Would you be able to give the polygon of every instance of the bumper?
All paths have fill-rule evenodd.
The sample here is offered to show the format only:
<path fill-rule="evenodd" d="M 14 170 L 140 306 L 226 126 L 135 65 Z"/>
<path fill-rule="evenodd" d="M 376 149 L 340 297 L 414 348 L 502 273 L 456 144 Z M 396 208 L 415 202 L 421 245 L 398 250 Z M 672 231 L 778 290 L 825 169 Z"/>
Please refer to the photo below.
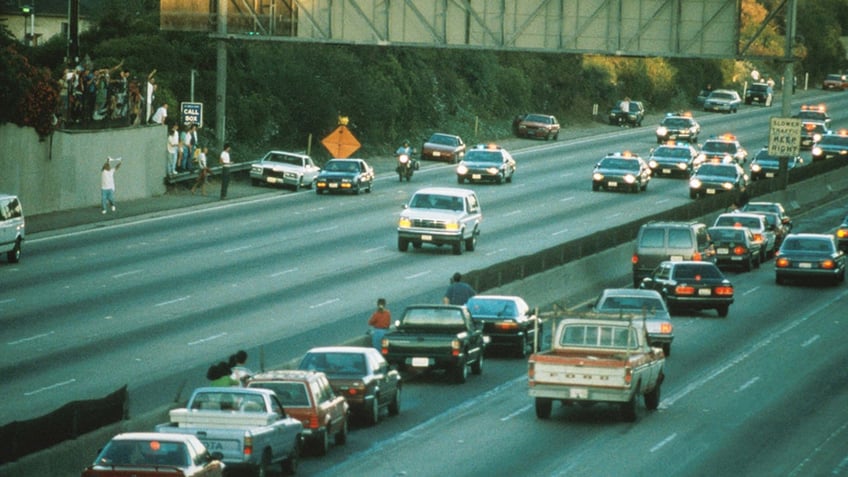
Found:
<path fill-rule="evenodd" d="M 406 239 L 410 241 L 440 245 L 451 244 L 462 241 L 464 238 L 460 232 L 452 233 L 439 230 L 428 231 L 406 230 L 398 230 L 398 239 Z"/>
<path fill-rule="evenodd" d="M 729 306 L 734 302 L 734 298 L 711 298 L 687 297 L 667 296 L 666 299 L 670 307 L 676 307 L 692 309 L 708 309 L 720 306 Z"/>
<path fill-rule="evenodd" d="M 801 269 L 797 268 L 783 269 L 779 269 L 775 268 L 776 278 L 800 279 L 801 278 L 813 280 L 820 279 L 828 280 L 831 279 L 835 280 L 840 276 L 841 270 L 839 269 Z"/>
<path fill-rule="evenodd" d="M 457 174 L 458 179 L 471 182 L 502 182 L 504 179 L 501 173 L 494 174 L 484 171 L 476 171 L 470 170 L 465 174 Z"/>
<path fill-rule="evenodd" d="M 555 134 L 556 132 L 545 129 L 519 129 L 517 134 L 519 137 L 534 138 L 546 138 Z"/>
<path fill-rule="evenodd" d="M 547 398 L 572 402 L 610 402 L 614 403 L 627 402 L 631 399 L 633 392 L 630 388 L 608 388 L 584 387 L 549 384 L 531 383 L 528 394 L 532 397 Z"/>
<path fill-rule="evenodd" d="M 295 186 L 299 185 L 301 178 L 300 176 L 292 176 L 287 174 L 283 175 L 277 175 L 257 174 L 251 171 L 250 176 L 252 180 L 274 185 L 291 186 Z"/>
<path fill-rule="evenodd" d="M 652 175 L 659 176 L 679 176 L 688 178 L 691 174 L 691 169 L 688 165 L 684 167 L 680 167 L 678 163 L 671 164 L 667 164 L 659 163 L 655 168 L 651 168 Z"/>
<path fill-rule="evenodd" d="M 390 354 L 383 357 L 391 364 L 400 365 L 404 367 L 416 369 L 450 369 L 456 367 L 461 361 L 466 359 L 466 355 L 450 356 L 429 356 L 410 354 Z M 351 408 L 355 407 L 351 403 Z"/>

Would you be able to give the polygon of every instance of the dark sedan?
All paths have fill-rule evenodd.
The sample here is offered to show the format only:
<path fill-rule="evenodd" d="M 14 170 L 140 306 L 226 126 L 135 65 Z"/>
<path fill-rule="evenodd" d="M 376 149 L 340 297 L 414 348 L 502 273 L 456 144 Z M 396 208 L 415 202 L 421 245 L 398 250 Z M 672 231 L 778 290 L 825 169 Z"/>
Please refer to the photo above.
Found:
<path fill-rule="evenodd" d="M 466 307 L 475 322 L 483 324 L 483 333 L 491 339 L 486 348 L 502 348 L 514 350 L 518 356 L 525 357 L 534 350 L 535 343 L 542 337 L 542 327 L 541 322 L 522 298 L 515 296 L 483 295 L 476 295 L 468 300 Z"/>
<path fill-rule="evenodd" d="M 620 125 L 636 127 L 641 126 L 645 113 L 644 104 L 640 101 L 625 100 L 617 102 L 615 106 L 611 108 L 608 117 L 610 125 Z M 626 101 L 627 111 L 622 110 Z"/>
<path fill-rule="evenodd" d="M 769 155 L 768 148 L 764 147 L 756 154 L 750 165 L 751 176 L 751 180 L 770 179 L 779 176 L 780 161 L 779 157 Z M 804 159 L 799 156 L 787 157 L 787 171 L 804 165 Z"/>
<path fill-rule="evenodd" d="M 684 113 L 677 115 L 669 113 L 664 117 L 656 131 L 657 144 L 673 140 L 681 141 L 685 140 L 691 143 L 697 143 L 701 128 L 698 122 L 694 120 L 690 113 Z"/>
<path fill-rule="evenodd" d="M 315 179 L 314 187 L 318 195 L 328 192 L 350 192 L 358 195 L 361 191 L 371 192 L 375 175 L 373 168 L 362 159 L 332 159 L 325 164 L 324 167 Z"/>
<path fill-rule="evenodd" d="M 421 160 L 428 160 L 445 161 L 451 163 L 455 163 L 462 159 L 466 150 L 466 145 L 460 137 L 455 135 L 440 133 L 434 133 L 424 143 L 421 150 Z"/>
<path fill-rule="evenodd" d="M 824 280 L 836 285 L 845 280 L 846 254 L 838 247 L 837 240 L 833 235 L 825 234 L 799 233 L 787 235 L 777 254 L 775 262 L 775 279 L 777 284 L 783 284 L 788 280 L 802 279 L 806 283 L 813 280 Z"/>
<path fill-rule="evenodd" d="M 389 415 L 397 415 L 400 410 L 402 381 L 399 372 L 390 368 L 380 352 L 370 347 L 340 346 L 314 348 L 308 351 L 299 364 L 297 369 L 324 372 L 329 381 L 334 392 L 344 397 L 350 406 L 352 416 L 361 418 L 368 424 L 372 425 L 378 423 L 381 409 L 387 408 Z"/>
<path fill-rule="evenodd" d="M 708 262 L 682 261 L 664 261 L 653 271 L 651 275 L 642 281 L 640 288 L 656 290 L 662 295 L 672 313 L 682 309 L 715 309 L 720 317 L 727 317 L 729 310 L 729 306 L 734 302 L 734 287 L 715 264 Z"/>
<path fill-rule="evenodd" d="M 749 271 L 753 268 L 759 268 L 761 260 L 761 242 L 756 241 L 750 229 L 746 227 L 738 227 L 720 226 L 708 228 L 709 233 L 716 251 L 716 263 L 720 268 L 727 267 L 740 268 L 744 271 Z"/>
<path fill-rule="evenodd" d="M 690 198 L 695 199 L 706 196 L 740 189 L 748 184 L 748 176 L 738 164 L 731 163 L 727 164 L 705 164 L 699 167 L 692 176 L 689 183 Z"/>
<path fill-rule="evenodd" d="M 822 137 L 831 132 L 823 121 L 802 121 L 801 138 L 801 143 L 800 145 L 801 149 L 811 150 L 814 145 L 821 140 Z"/>
<path fill-rule="evenodd" d="M 835 234 L 838 244 L 839 249 L 844 252 L 848 253 L 848 216 L 846 216 L 836 231 Z"/>
<path fill-rule="evenodd" d="M 476 146 L 468 151 L 464 158 L 456 167 L 457 181 L 460 185 L 467 181 L 472 182 L 487 181 L 499 184 L 512 181 L 516 168 L 516 162 L 512 156 L 506 149 L 493 144 Z"/>
<path fill-rule="evenodd" d="M 651 169 L 643 159 L 637 155 L 626 151 L 622 153 L 609 154 L 596 164 L 592 174 L 592 191 L 603 190 L 622 190 L 636 193 L 646 190 L 651 178 Z"/>
<path fill-rule="evenodd" d="M 837 157 L 848 158 L 848 130 L 843 129 L 836 132 L 827 134 L 822 137 L 820 141 L 814 144 L 811 150 L 812 159 L 815 161 Z"/>
<path fill-rule="evenodd" d="M 656 290 L 644 290 L 628 288 L 605 289 L 590 308 L 593 313 L 601 315 L 637 319 L 641 320 L 644 316 L 650 345 L 662 348 L 666 356 L 670 356 L 672 343 L 674 338 L 673 327 L 668 309 L 661 295 Z"/>
<path fill-rule="evenodd" d="M 647 161 L 653 175 L 674 176 L 689 178 L 693 169 L 694 161 L 698 154 L 697 149 L 690 144 L 670 142 L 653 149 Z"/>

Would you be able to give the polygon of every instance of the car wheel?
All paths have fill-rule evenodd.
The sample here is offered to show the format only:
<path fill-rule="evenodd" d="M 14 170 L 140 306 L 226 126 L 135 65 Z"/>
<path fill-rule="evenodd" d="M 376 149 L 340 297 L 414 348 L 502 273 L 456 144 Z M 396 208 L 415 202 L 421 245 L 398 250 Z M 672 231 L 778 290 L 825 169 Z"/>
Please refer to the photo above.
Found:
<path fill-rule="evenodd" d="M 258 464 L 256 471 L 256 477 L 264 477 L 268 476 L 271 472 L 270 466 L 272 460 L 271 451 L 267 449 L 263 452 L 259 466 Z"/>
<path fill-rule="evenodd" d="M 663 351 L 665 356 L 668 357 L 671 355 L 671 343 L 664 343 L 662 346 Z"/>
<path fill-rule="evenodd" d="M 7 258 L 8 262 L 13 263 L 18 263 L 20 260 L 22 252 L 21 245 L 21 240 L 20 238 L 16 240 L 13 249 L 7 252 Z"/>
<path fill-rule="evenodd" d="M 728 316 L 729 309 L 729 305 L 721 305 L 716 308 L 716 310 L 719 316 L 723 318 Z"/>
<path fill-rule="evenodd" d="M 407 252 L 409 243 L 408 239 L 400 238 L 399 236 L 398 241 L 398 250 L 401 252 Z"/>
<path fill-rule="evenodd" d="M 418 249 L 422 248 L 423 245 L 422 242 L 418 241 L 413 241 L 412 244 L 414 249 Z"/>
<path fill-rule="evenodd" d="M 470 252 L 475 250 L 476 248 L 477 240 L 477 236 L 476 234 L 472 234 L 472 236 L 466 239 L 465 240 L 465 250 Z"/>
<path fill-rule="evenodd" d="M 599 191 L 600 187 L 600 186 L 594 183 L 592 185 L 592 191 Z"/>
<path fill-rule="evenodd" d="M 388 406 L 388 411 L 389 415 L 394 416 L 399 415 L 400 410 L 402 391 L 399 386 L 396 390 L 392 400 Z"/>
<path fill-rule="evenodd" d="M 644 399 L 645 405 L 648 410 L 656 410 L 659 406 L 661 395 L 661 381 L 659 377 L 654 389 L 644 395 Z"/>
<path fill-rule="evenodd" d="M 370 193 L 372 192 L 373 182 L 374 181 L 369 181 L 366 189 L 366 193 Z"/>
<path fill-rule="evenodd" d="M 517 345 L 516 353 L 519 358 L 526 358 L 530 350 L 531 345 L 526 333 L 522 337 L 518 342 L 518 347 Z"/>
<path fill-rule="evenodd" d="M 468 367 L 465 361 L 462 361 L 452 368 L 452 373 L 453 381 L 458 384 L 462 384 L 466 382 L 468 377 Z"/>
<path fill-rule="evenodd" d="M 251 179 L 251 182 L 253 186 L 261 186 L 263 182 L 258 179 Z"/>
<path fill-rule="evenodd" d="M 535 409 L 537 418 L 542 419 L 546 419 L 550 418 L 552 410 L 552 406 L 553 402 L 551 398 L 541 398 L 537 397 L 535 400 Z"/>
<path fill-rule="evenodd" d="M 481 375 L 483 371 L 484 361 L 484 353 L 481 351 L 478 358 L 471 366 L 471 372 L 475 375 Z"/>
<path fill-rule="evenodd" d="M 346 444 L 348 432 L 349 432 L 349 420 L 347 416 L 345 416 L 342 422 L 341 428 L 338 433 L 335 434 L 334 443 L 337 445 L 342 445 Z"/>
<path fill-rule="evenodd" d="M 454 255 L 461 255 L 462 253 L 462 240 L 457 240 L 459 241 L 455 241 L 452 245 L 452 251 Z"/>
<path fill-rule="evenodd" d="M 329 434 L 326 428 L 316 439 L 314 442 L 314 451 L 316 455 L 321 456 L 326 455 L 329 449 Z"/>
<path fill-rule="evenodd" d="M 374 396 L 374 399 L 372 399 L 370 409 L 366 410 L 364 418 L 367 425 L 372 426 L 376 425 L 379 421 L 379 405 L 377 396 Z"/>
<path fill-rule="evenodd" d="M 743 263 L 742 270 L 745 272 L 749 272 L 752 270 L 753 266 L 753 257 L 749 256 L 747 260 Z"/>
<path fill-rule="evenodd" d="M 636 410 L 636 395 L 634 394 L 629 401 L 620 404 L 620 412 L 623 420 L 629 422 L 633 422 L 637 419 Z"/>
<path fill-rule="evenodd" d="M 781 276 L 776 274 L 775 279 L 776 284 L 781 285 L 782 285 L 785 283 L 785 279 Z"/>
<path fill-rule="evenodd" d="M 690 191 L 690 199 L 697 199 L 698 197 L 698 196 L 697 192 L 693 191 Z"/>
<path fill-rule="evenodd" d="M 300 436 L 297 436 L 295 444 L 291 452 L 283 462 L 282 461 L 281 468 L 283 475 L 296 475 L 299 466 L 299 462 L 301 451 L 301 445 Z"/>
<path fill-rule="evenodd" d="M 496 184 L 500 185 L 501 184 L 504 182 L 504 178 L 503 175 L 499 174 L 496 178 L 495 180 Z"/>
<path fill-rule="evenodd" d="M 553 137 L 554 142 L 555 141 L 558 140 L 558 131 Z"/>

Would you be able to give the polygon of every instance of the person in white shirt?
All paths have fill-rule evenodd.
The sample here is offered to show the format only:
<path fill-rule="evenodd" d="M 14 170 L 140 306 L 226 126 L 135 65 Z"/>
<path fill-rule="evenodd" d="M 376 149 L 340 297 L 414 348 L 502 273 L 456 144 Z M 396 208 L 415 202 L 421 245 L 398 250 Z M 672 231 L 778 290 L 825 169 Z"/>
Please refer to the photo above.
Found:
<path fill-rule="evenodd" d="M 164 103 L 157 109 L 151 118 L 151 122 L 158 124 L 164 124 L 168 114 L 168 104 Z"/>
<path fill-rule="evenodd" d="M 171 128 L 171 132 L 168 136 L 167 149 L 168 154 L 167 173 L 169 175 L 175 175 L 179 148 L 179 129 L 177 124 L 174 124 Z"/>
<path fill-rule="evenodd" d="M 107 210 L 107 206 L 111 206 L 112 212 L 116 211 L 114 173 L 120 166 L 122 162 L 117 162 L 113 169 L 112 164 L 112 158 L 107 158 L 101 170 L 101 196 L 102 214 L 106 214 Z"/>
<path fill-rule="evenodd" d="M 230 156 L 230 143 L 225 143 L 219 157 L 219 162 L 222 167 L 220 199 L 226 199 L 228 186 L 231 161 Z"/>

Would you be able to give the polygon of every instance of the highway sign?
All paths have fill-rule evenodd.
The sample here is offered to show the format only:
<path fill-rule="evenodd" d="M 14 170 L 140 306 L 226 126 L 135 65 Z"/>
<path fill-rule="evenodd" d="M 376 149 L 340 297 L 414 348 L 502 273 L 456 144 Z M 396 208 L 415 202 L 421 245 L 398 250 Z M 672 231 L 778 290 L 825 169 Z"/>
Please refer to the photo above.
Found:
<path fill-rule="evenodd" d="M 183 102 L 181 104 L 181 124 L 184 125 L 196 124 L 199 128 L 203 128 L 203 103 Z"/>
<path fill-rule="evenodd" d="M 802 123 L 801 119 L 797 118 L 792 118 L 772 117 L 770 121 L 770 126 L 768 148 L 769 156 L 782 157 L 796 156 L 800 154 L 800 142 Z"/>

